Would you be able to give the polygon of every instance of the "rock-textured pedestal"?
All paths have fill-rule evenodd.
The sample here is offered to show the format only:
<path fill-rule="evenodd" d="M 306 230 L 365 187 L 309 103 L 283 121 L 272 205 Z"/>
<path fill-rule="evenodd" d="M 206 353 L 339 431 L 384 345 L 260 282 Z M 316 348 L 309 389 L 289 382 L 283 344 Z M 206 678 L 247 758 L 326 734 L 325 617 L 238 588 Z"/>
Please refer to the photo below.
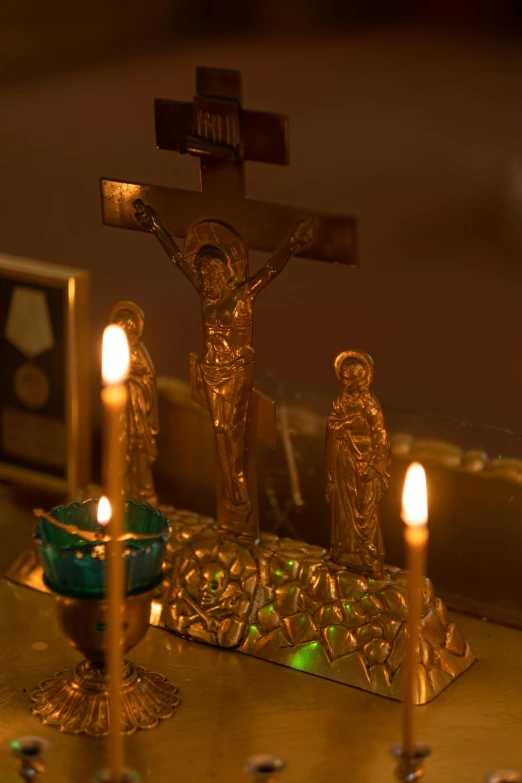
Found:
<path fill-rule="evenodd" d="M 249 545 L 220 533 L 211 519 L 190 513 L 167 510 L 172 529 L 167 562 L 167 577 L 161 598 L 163 606 L 160 624 L 187 637 L 245 653 L 392 698 L 400 699 L 405 653 L 406 628 L 405 622 L 408 612 L 408 573 L 387 565 L 381 579 L 367 577 L 332 562 L 326 550 L 298 541 L 262 533 L 259 543 Z M 424 583 L 422 624 L 417 646 L 418 650 L 416 702 L 420 704 L 428 702 L 471 666 L 475 659 L 465 639 L 449 617 L 441 600 L 435 597 L 432 583 L 427 578 Z"/>

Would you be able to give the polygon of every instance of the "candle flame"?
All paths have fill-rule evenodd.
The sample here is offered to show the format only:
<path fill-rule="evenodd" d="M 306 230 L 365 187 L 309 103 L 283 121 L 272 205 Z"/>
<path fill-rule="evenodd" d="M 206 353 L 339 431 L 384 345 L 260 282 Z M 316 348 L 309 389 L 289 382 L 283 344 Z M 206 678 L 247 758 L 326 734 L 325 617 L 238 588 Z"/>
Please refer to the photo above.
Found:
<path fill-rule="evenodd" d="M 106 496 L 102 496 L 99 501 L 98 505 L 97 516 L 98 523 L 101 525 L 107 525 L 111 518 L 112 511 L 110 502 Z"/>
<path fill-rule="evenodd" d="M 423 467 L 420 463 L 414 462 L 409 466 L 405 480 L 402 501 L 402 518 L 405 523 L 412 526 L 419 526 L 426 525 L 428 520 L 427 490 L 426 483 L 426 475 Z"/>
<path fill-rule="evenodd" d="M 118 325 L 112 324 L 106 328 L 103 335 L 102 352 L 102 374 L 104 382 L 110 384 L 115 384 L 123 382 L 126 378 L 128 373 L 130 358 L 128 341 L 124 330 Z"/>

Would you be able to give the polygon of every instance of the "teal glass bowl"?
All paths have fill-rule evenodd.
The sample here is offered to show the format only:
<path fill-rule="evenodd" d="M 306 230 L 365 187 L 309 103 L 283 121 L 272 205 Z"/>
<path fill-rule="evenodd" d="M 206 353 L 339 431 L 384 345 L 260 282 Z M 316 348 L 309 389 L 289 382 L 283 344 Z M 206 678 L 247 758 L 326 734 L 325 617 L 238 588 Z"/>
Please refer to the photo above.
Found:
<path fill-rule="evenodd" d="M 75 598 L 98 599 L 106 598 L 106 544 L 100 541 L 88 541 L 42 518 L 36 527 L 35 538 L 44 572 L 45 582 L 54 593 Z M 148 539 L 125 541 L 122 545 L 125 563 L 125 595 L 136 595 L 153 589 L 161 583 L 163 562 L 169 533 L 169 523 L 165 516 L 155 508 L 129 500 L 125 504 L 125 518 L 124 533 L 151 534 L 159 537 Z M 98 500 L 87 500 L 53 508 L 48 515 L 63 523 L 85 531 L 100 532 L 100 526 L 97 520 Z"/>

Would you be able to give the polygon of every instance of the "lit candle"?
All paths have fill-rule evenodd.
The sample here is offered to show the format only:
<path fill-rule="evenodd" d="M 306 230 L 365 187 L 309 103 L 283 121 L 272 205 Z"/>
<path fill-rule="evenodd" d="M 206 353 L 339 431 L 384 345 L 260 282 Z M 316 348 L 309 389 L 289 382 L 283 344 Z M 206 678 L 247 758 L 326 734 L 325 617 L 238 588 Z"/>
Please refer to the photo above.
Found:
<path fill-rule="evenodd" d="M 109 536 L 107 564 L 108 638 L 107 670 L 109 681 L 109 773 L 111 783 L 119 783 L 123 778 L 124 768 L 121 714 L 121 693 L 123 664 L 122 645 L 123 604 L 124 598 L 124 563 L 120 538 L 124 532 L 124 508 L 123 485 L 125 458 L 125 437 L 122 429 L 127 403 L 127 389 L 125 383 L 129 365 L 129 348 L 124 330 L 114 324 L 104 330 L 102 352 L 102 373 L 104 384 L 101 395 L 102 403 L 105 414 L 106 436 L 104 444 L 107 488 L 110 503 L 100 504 L 102 513 L 109 511 Z"/>
<path fill-rule="evenodd" d="M 406 548 L 407 569 L 409 573 L 409 608 L 407 620 L 407 630 L 408 634 L 404 678 L 404 694 L 402 752 L 405 759 L 413 759 L 417 753 L 415 738 L 414 714 L 415 704 L 416 644 L 419 632 L 422 613 L 422 579 L 426 569 L 426 555 L 428 536 L 428 515 L 426 477 L 424 469 L 419 463 L 412 463 L 408 469 L 405 481 L 402 502 L 402 519 L 405 524 L 404 533 Z"/>
<path fill-rule="evenodd" d="M 97 515 L 97 520 L 100 525 L 105 526 L 109 523 L 112 515 L 111 504 L 106 496 L 102 496 L 98 502 Z"/>

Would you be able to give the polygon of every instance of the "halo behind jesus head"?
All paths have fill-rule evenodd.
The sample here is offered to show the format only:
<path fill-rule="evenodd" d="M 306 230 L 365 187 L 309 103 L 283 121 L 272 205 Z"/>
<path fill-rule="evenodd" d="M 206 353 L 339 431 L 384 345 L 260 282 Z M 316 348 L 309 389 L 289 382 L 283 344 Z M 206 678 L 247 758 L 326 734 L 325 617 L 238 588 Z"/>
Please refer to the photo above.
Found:
<path fill-rule="evenodd" d="M 111 323 L 116 323 L 122 316 L 131 319 L 136 326 L 138 337 L 140 339 L 142 338 L 144 329 L 144 314 L 142 310 L 138 305 L 131 301 L 119 301 L 112 307 L 109 319 Z"/>
<path fill-rule="evenodd" d="M 371 385 L 374 375 L 374 363 L 371 357 L 364 351 L 355 349 L 351 350 L 348 350 L 341 353 L 336 357 L 334 365 L 336 375 L 339 380 L 341 380 L 341 371 L 343 363 L 346 359 L 353 358 L 360 362 L 366 370 L 368 384 Z"/>
<path fill-rule="evenodd" d="M 192 227 L 186 237 L 184 247 L 184 259 L 196 273 L 196 257 L 199 250 L 205 246 L 213 246 L 219 248 L 226 258 L 227 266 L 232 276 L 240 282 L 246 279 L 248 275 L 248 259 L 246 246 L 236 233 L 228 227 L 215 221 L 204 221 Z"/>

